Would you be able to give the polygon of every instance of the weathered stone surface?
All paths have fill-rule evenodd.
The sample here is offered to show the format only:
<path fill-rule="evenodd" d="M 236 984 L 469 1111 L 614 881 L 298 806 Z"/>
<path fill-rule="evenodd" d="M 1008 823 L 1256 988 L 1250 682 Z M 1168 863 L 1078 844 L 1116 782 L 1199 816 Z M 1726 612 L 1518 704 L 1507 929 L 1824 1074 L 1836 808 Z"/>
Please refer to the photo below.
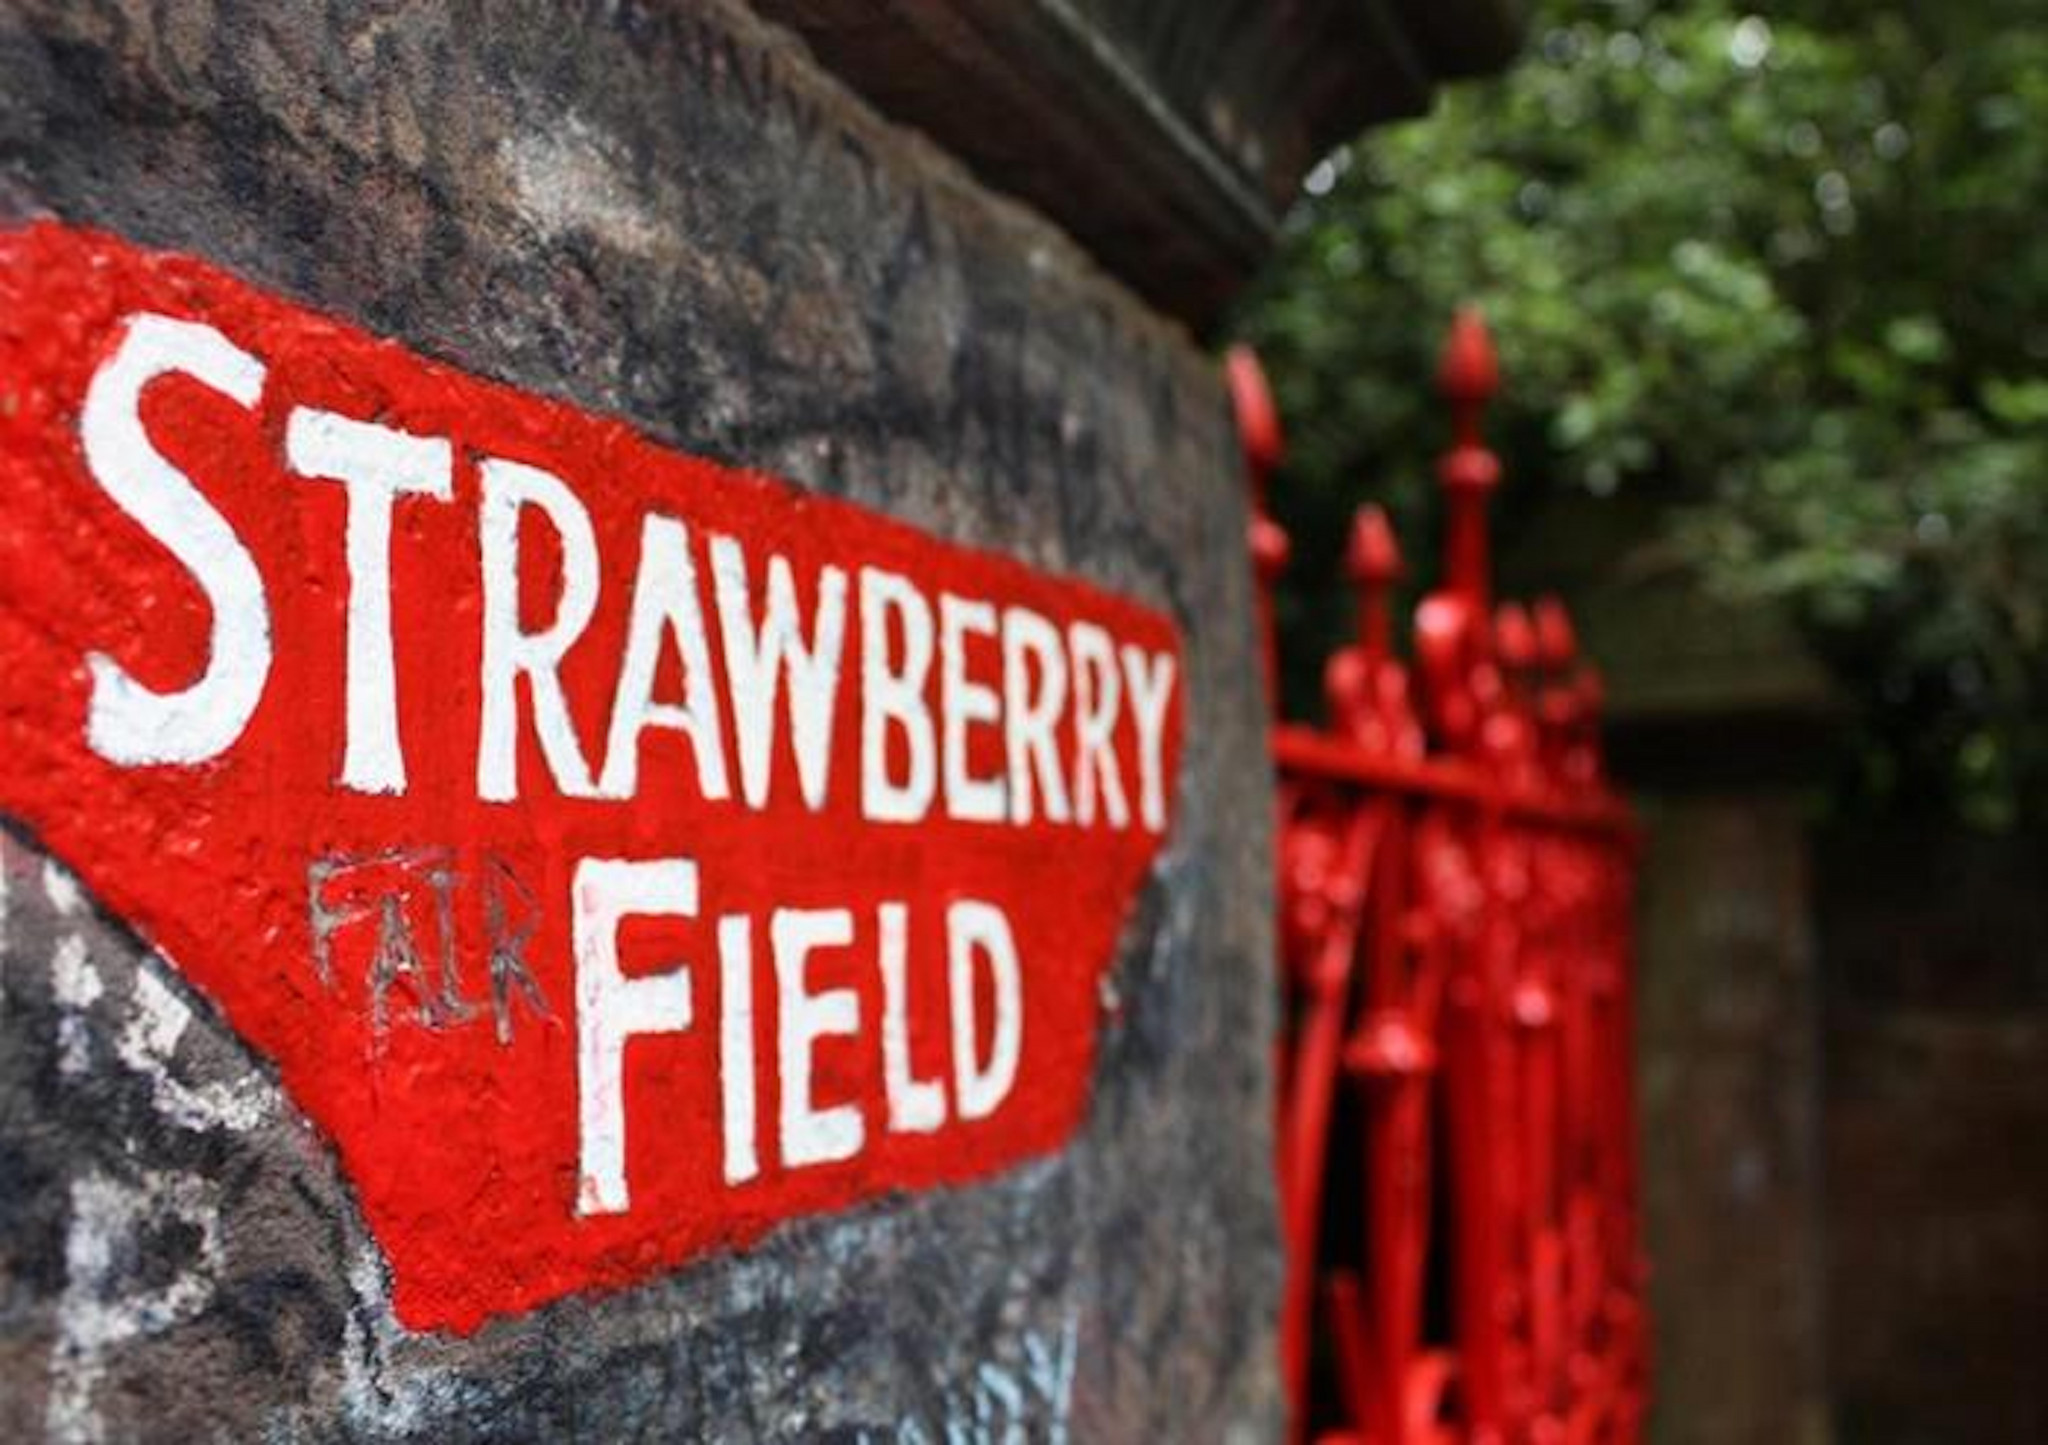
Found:
<path fill-rule="evenodd" d="M 758 11 L 794 29 L 884 113 L 924 129 L 991 183 L 1043 209 L 1155 304 L 1196 325 L 1208 325 L 1270 251 L 1304 174 L 1335 146 L 1369 125 L 1423 112 L 1437 82 L 1504 67 L 1520 40 L 1525 8 L 1518 0 L 1294 0 L 1284 5 L 1190 3 L 1186 0 L 900 0 L 883 8 L 869 0 L 756 0 Z"/>
<path fill-rule="evenodd" d="M 1820 1232 L 1819 1016 L 1804 813 L 1796 800 L 1765 790 L 1669 796 L 1646 803 L 1637 1034 L 1645 1218 L 1655 1336 L 1652 1440 L 1678 1445 L 1813 1445 L 1828 1438 L 1821 1313 L 1825 1285 Z"/>
<path fill-rule="evenodd" d="M 2048 1438 L 2048 1377 L 2042 1372 L 2039 1318 L 2048 1285 L 2048 1054 L 2048 844 L 2040 835 L 1987 836 L 1934 825 L 1893 825 L 1882 829 L 1832 828 L 1819 838 L 1816 901 L 1825 987 L 1825 1089 L 1829 1371 L 1838 1441 L 1877 1445 L 1943 1440 L 2012 1445 Z"/>
<path fill-rule="evenodd" d="M 1278 1425 L 1269 1319 L 1278 1276 L 1268 1157 L 1268 809 L 1233 440 L 1209 363 L 1030 213 L 992 198 L 925 143 L 876 121 L 787 41 L 728 4 L 335 4 L 242 0 L 187 6 L 0 0 L 0 222 L 49 215 L 195 255 L 472 371 L 625 418 L 659 439 L 870 505 L 943 535 L 1106 585 L 1168 612 L 1186 634 L 1188 716 L 1175 831 L 1125 931 L 1089 1118 L 1069 1150 L 995 1180 L 788 1228 L 759 1247 L 617 1295 L 573 1299 L 463 1338 L 407 1334 L 391 1316 L 381 1264 L 328 1153 L 209 1008 L 23 837 L 7 840 L 0 959 L 0 1435 L 9 1438 L 1196 1440 L 1269 1437 Z"/>

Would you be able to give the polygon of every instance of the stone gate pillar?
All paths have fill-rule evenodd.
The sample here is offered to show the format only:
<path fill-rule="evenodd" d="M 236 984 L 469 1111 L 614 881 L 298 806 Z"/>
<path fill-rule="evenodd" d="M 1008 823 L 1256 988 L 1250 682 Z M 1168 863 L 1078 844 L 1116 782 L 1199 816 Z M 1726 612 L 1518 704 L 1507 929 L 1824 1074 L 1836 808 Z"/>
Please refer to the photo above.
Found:
<path fill-rule="evenodd" d="M 1200 328 L 1257 259 L 1302 169 L 1358 125 L 1421 105 L 1434 78 L 1499 63 L 1513 30 L 1495 4 L 1300 7 L 1293 31 L 1232 6 L 906 4 L 891 18 L 821 0 L 620 4 L 0 1 L 0 783 L 0 1436 L 10 1439 L 1258 1440 L 1275 1436 L 1269 796 L 1235 438 Z M 756 686 L 785 561 L 794 626 L 781 697 Z"/>

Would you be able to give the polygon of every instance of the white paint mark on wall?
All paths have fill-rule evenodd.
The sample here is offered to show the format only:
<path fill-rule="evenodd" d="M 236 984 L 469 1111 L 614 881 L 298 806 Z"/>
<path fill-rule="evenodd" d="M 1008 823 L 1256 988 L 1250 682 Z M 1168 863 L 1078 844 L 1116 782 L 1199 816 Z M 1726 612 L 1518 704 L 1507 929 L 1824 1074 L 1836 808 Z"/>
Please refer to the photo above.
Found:
<path fill-rule="evenodd" d="M 524 218 L 549 238 L 582 231 L 618 250 L 637 255 L 650 255 L 662 247 L 663 230 L 621 168 L 606 154 L 601 135 L 573 116 L 560 124 L 520 134 L 507 143 L 500 154 L 516 203 Z"/>
<path fill-rule="evenodd" d="M 64 867 L 53 860 L 45 860 L 42 872 L 43 889 L 54 911 L 65 917 L 77 916 L 83 905 L 83 895 L 77 879 Z"/>
<path fill-rule="evenodd" d="M 101 997 L 104 991 L 103 984 L 89 957 L 85 940 L 77 934 L 68 934 L 59 941 L 53 954 L 51 973 L 53 995 L 60 1004 L 73 1009 L 85 1009 Z"/>
<path fill-rule="evenodd" d="M 4 1013 L 7 1003 L 6 968 L 11 952 L 11 939 L 9 931 L 9 900 L 13 861 L 11 851 L 4 837 L 0 837 L 0 1013 Z"/>
<path fill-rule="evenodd" d="M 51 959 L 51 993 L 62 1008 L 58 1021 L 59 1069 L 67 1077 L 82 1076 L 91 1069 L 91 1037 L 83 1014 L 104 992 L 103 984 L 89 957 L 85 940 L 77 934 L 66 934 L 57 944 Z"/>
<path fill-rule="evenodd" d="M 228 1129 L 243 1133 L 258 1126 L 281 1106 L 274 1087 L 258 1073 L 244 1073 L 227 1080 L 196 1085 L 187 1082 L 172 1068 L 175 1053 L 194 1016 L 190 1006 L 153 971 L 159 964 L 140 964 L 133 974 L 125 1023 L 115 1041 L 115 1053 L 127 1068 L 148 1080 L 156 1110 L 172 1122 L 190 1129 Z M 108 984 L 93 961 L 86 936 L 73 932 L 60 936 L 51 955 L 49 973 L 52 999 L 61 1009 L 57 1025 L 60 1073 L 75 1078 L 91 1071 L 94 1030 L 85 1014 L 108 995 Z M 42 862 L 42 885 L 54 910 L 62 917 L 77 917 L 84 909 L 84 893 L 74 875 L 53 860 Z M 0 865 L 0 945 L 5 943 L 10 871 Z"/>
<path fill-rule="evenodd" d="M 1077 1359 L 1078 1313 L 1070 1309 L 1057 1336 L 1049 1337 L 1040 1332 L 1027 1332 L 1023 1339 L 1027 1378 L 1042 1400 L 1047 1403 L 1049 1424 L 1047 1436 L 1050 1445 L 1066 1445 Z"/>
<path fill-rule="evenodd" d="M 209 1183 L 197 1175 L 164 1172 L 132 1184 L 94 1172 L 72 1182 L 72 1213 L 65 1244 L 66 1284 L 58 1306 L 58 1337 L 52 1348 L 45 1428 L 49 1440 L 75 1445 L 105 1440 L 107 1432 L 95 1398 L 111 1354 L 131 1341 L 163 1331 L 197 1313 L 211 1299 L 221 1260 L 218 1219 L 211 1205 Z M 141 1288 L 126 1273 L 146 1258 L 154 1270 L 165 1263 L 163 1240 L 174 1234 L 161 1226 L 172 1219 L 190 1226 L 198 1234 L 193 1256 L 166 1281 Z"/>
<path fill-rule="evenodd" d="M 977 1363 L 968 1381 L 945 1390 L 939 1417 L 909 1415 L 900 1419 L 889 1439 L 900 1445 L 1025 1445 L 1029 1442 L 1068 1445 L 1078 1342 L 1078 1310 L 1070 1308 L 1057 1331 L 1027 1330 L 1019 1339 L 1022 1364 L 988 1358 Z M 863 1436 L 863 1445 L 881 1437 Z"/>
<path fill-rule="evenodd" d="M 382 1349 L 367 1320 L 386 1318 L 390 1309 L 381 1262 L 373 1248 L 358 1248 L 348 1268 L 348 1280 L 356 1301 L 346 1318 L 342 1355 L 343 1368 L 342 1401 L 351 1424 L 362 1430 L 390 1429 L 403 1434 L 419 1422 L 411 1398 L 385 1388 L 381 1378 Z"/>
<path fill-rule="evenodd" d="M 176 1075 L 171 1066 L 176 1049 L 193 1017 L 189 1006 L 145 967 L 135 973 L 131 1013 L 116 1043 L 117 1054 L 129 1068 L 149 1081 L 156 1110 L 172 1122 L 194 1130 L 226 1129 L 244 1133 L 260 1125 L 278 1104 L 266 1081 L 256 1074 L 243 1074 L 229 1080 L 192 1086 Z"/>
<path fill-rule="evenodd" d="M 998 1420 L 1002 1421 L 1004 1442 L 1022 1439 L 1021 1418 L 1025 1408 L 1025 1397 L 1021 1384 L 1008 1370 L 984 1361 L 977 1367 L 974 1393 L 976 1425 L 985 1432 Z"/>
<path fill-rule="evenodd" d="M 375 1246 L 365 1243 L 356 1250 L 348 1267 L 348 1282 L 354 1299 L 345 1322 L 342 1355 L 341 1403 L 349 1426 L 357 1433 L 378 1438 L 411 1438 L 426 1431 L 430 1422 L 458 1419 L 466 1405 L 462 1377 L 435 1362 L 437 1357 L 409 1354 L 399 1358 L 408 1338 L 393 1316 L 385 1266 Z"/>

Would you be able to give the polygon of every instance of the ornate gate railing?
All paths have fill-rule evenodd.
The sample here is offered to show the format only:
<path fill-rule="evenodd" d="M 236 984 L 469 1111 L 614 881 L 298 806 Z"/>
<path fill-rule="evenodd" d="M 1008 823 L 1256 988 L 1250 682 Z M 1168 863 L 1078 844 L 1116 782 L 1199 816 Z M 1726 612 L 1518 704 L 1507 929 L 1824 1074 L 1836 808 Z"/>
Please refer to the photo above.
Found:
<path fill-rule="evenodd" d="M 1602 776 L 1599 677 L 1578 657 L 1569 616 L 1557 601 L 1493 604 L 1485 507 L 1501 468 L 1481 437 L 1481 416 L 1499 381 L 1491 343 L 1476 314 L 1453 322 L 1439 379 L 1453 416 L 1453 443 L 1438 464 L 1448 512 L 1442 580 L 1414 612 L 1412 662 L 1397 652 L 1390 594 L 1403 566 L 1384 513 L 1368 504 L 1357 511 L 1345 566 L 1357 594 L 1358 636 L 1326 661 L 1323 726 L 1275 721 L 1271 745 L 1279 779 L 1279 949 L 1286 999 L 1279 1050 L 1279 1169 L 1287 1258 L 1281 1341 L 1296 1440 L 1402 1445 L 1424 1442 L 1631 1442 L 1639 1438 L 1647 1371 L 1633 1110 L 1631 909 L 1636 847 L 1629 813 Z M 1287 563 L 1288 538 L 1266 511 L 1266 483 L 1281 454 L 1280 426 L 1256 358 L 1240 348 L 1227 364 L 1256 499 L 1250 540 L 1261 589 L 1269 694 L 1277 698 L 1271 590 Z"/>

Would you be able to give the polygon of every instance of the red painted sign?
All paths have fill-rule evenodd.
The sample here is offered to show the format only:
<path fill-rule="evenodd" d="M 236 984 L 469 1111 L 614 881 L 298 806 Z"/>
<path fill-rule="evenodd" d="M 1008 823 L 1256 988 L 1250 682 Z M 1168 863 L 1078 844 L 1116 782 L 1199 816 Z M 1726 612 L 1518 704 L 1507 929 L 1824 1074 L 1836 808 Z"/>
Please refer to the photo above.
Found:
<path fill-rule="evenodd" d="M 756 475 L 664 450 L 621 424 L 459 373 L 190 261 L 52 224 L 0 235 L 0 808 L 65 862 L 218 1005 L 335 1145 L 392 1269 L 398 1314 L 412 1326 L 460 1328 L 582 1288 L 628 1283 L 801 1216 L 903 1189 L 969 1180 L 1061 1146 L 1086 1108 L 1102 970 L 1168 824 L 1183 717 L 1178 639 L 1167 620 L 1130 602 Z"/>

